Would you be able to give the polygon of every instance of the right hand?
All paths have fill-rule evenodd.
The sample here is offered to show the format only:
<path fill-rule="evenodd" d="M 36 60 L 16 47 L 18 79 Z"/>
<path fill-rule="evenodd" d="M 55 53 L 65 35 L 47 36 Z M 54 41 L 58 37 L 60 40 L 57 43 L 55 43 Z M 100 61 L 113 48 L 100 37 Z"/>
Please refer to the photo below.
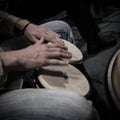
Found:
<path fill-rule="evenodd" d="M 44 44 L 44 40 L 42 37 L 41 40 L 34 44 L 26 48 L 16 51 L 4 52 L 3 57 L 2 55 L 4 66 L 4 67 L 9 68 L 11 68 L 13 70 L 24 70 L 22 71 L 32 69 L 39 68 L 43 66 L 52 65 L 67 65 L 68 63 L 68 61 L 62 60 L 57 58 L 70 58 L 72 57 L 71 53 L 68 52 L 66 47 L 64 45 L 63 47 L 55 45 L 56 44 L 49 44 L 51 45 Z"/>

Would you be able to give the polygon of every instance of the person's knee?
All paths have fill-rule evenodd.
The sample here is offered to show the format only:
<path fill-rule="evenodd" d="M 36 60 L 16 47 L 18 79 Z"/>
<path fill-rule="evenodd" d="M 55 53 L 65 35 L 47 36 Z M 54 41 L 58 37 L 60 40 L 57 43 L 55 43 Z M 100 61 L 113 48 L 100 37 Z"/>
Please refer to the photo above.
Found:
<path fill-rule="evenodd" d="M 31 116 L 31 120 L 33 119 L 36 120 L 39 118 L 42 120 L 41 118 L 46 119 L 50 116 L 51 120 L 52 118 L 56 120 L 62 119 L 65 120 L 98 120 L 98 115 L 94 108 L 93 109 L 92 105 L 87 99 L 80 95 L 75 93 L 63 90 L 57 90 L 39 89 L 25 89 L 27 90 L 21 89 L 23 90 L 16 90 L 8 93 L 2 96 L 0 100 L 0 103 L 2 103 L 4 104 L 0 104 L 0 107 L 3 112 L 1 117 L 5 118 L 6 116 L 11 118 L 14 117 L 18 118 L 18 117 L 22 116 L 22 118 L 29 118 L 29 116 Z M 14 112 L 14 114 L 10 114 L 12 113 L 13 110 Z"/>
<path fill-rule="evenodd" d="M 56 32 L 60 32 L 69 33 L 71 30 L 70 26 L 67 22 L 59 20 L 53 20 L 55 21 L 51 21 L 43 24 L 40 26 L 44 26 L 47 27 Z"/>
<path fill-rule="evenodd" d="M 67 94 L 65 95 L 66 97 L 66 98 L 64 97 L 62 98 L 64 102 L 64 106 L 65 110 L 63 111 L 65 114 L 69 114 L 69 119 L 67 120 L 74 120 L 72 119 L 77 120 L 99 120 L 99 116 L 97 112 L 93 106 L 92 107 L 92 102 L 89 101 L 84 97 L 78 94 L 70 92 L 70 93 L 65 92 L 64 94 Z"/>
<path fill-rule="evenodd" d="M 70 26 L 67 22 L 58 20 L 59 21 L 56 21 L 58 26 L 58 24 L 62 27 L 60 28 L 64 28 L 63 31 L 64 32 L 68 33 L 67 32 L 69 33 L 71 31 L 71 27 Z"/>

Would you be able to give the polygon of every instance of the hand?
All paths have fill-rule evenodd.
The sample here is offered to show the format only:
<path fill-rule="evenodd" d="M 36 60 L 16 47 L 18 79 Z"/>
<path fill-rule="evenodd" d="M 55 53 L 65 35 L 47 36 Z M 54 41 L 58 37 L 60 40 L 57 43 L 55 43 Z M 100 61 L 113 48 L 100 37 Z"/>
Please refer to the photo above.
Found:
<path fill-rule="evenodd" d="M 57 45 L 62 45 L 65 43 L 60 39 L 60 35 L 54 32 L 48 28 L 46 28 L 42 26 L 37 25 L 30 23 L 32 24 L 29 24 L 26 28 L 24 32 L 24 34 L 30 41 L 34 43 L 39 41 L 41 37 L 42 37 L 46 38 L 44 39 L 51 42 Z"/>
<path fill-rule="evenodd" d="M 58 59 L 59 58 L 70 58 L 72 57 L 71 53 L 68 52 L 65 46 L 61 47 L 60 47 L 54 44 L 49 44 L 51 45 L 44 44 L 44 40 L 42 37 L 38 42 L 26 48 L 20 50 L 14 51 L 12 51 L 0 53 L 1 59 L 2 57 L 4 68 L 7 70 L 5 71 L 16 70 L 26 70 L 33 69 L 48 65 L 67 65 L 68 63 L 68 61 L 66 61 Z"/>

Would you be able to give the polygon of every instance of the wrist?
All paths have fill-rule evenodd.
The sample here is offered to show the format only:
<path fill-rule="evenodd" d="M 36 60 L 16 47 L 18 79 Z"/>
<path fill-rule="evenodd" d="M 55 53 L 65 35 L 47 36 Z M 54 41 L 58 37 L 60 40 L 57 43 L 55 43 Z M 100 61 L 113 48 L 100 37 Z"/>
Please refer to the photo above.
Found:
<path fill-rule="evenodd" d="M 18 62 L 17 57 L 16 57 L 11 54 L 8 53 L 10 52 L 1 52 L 0 54 L 0 58 L 1 58 L 4 70 L 6 73 L 12 70 L 15 70 L 13 69 L 17 66 Z"/>
<path fill-rule="evenodd" d="M 24 19 L 20 19 L 16 22 L 15 27 L 17 30 L 18 31 L 24 33 L 24 32 L 26 28 L 30 23 L 28 20 Z"/>
<path fill-rule="evenodd" d="M 22 32 L 24 35 L 25 29 L 32 23 L 30 22 L 28 23 L 23 27 Z"/>

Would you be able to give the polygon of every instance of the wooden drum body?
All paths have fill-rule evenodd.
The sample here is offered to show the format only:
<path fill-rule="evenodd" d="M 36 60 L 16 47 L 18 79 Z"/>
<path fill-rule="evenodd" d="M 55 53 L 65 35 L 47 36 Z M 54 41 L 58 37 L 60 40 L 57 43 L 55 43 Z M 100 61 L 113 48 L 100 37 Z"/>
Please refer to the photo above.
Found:
<path fill-rule="evenodd" d="M 120 48 L 114 55 L 111 60 L 109 65 L 107 77 L 108 87 L 110 94 L 117 108 L 120 110 Z"/>

